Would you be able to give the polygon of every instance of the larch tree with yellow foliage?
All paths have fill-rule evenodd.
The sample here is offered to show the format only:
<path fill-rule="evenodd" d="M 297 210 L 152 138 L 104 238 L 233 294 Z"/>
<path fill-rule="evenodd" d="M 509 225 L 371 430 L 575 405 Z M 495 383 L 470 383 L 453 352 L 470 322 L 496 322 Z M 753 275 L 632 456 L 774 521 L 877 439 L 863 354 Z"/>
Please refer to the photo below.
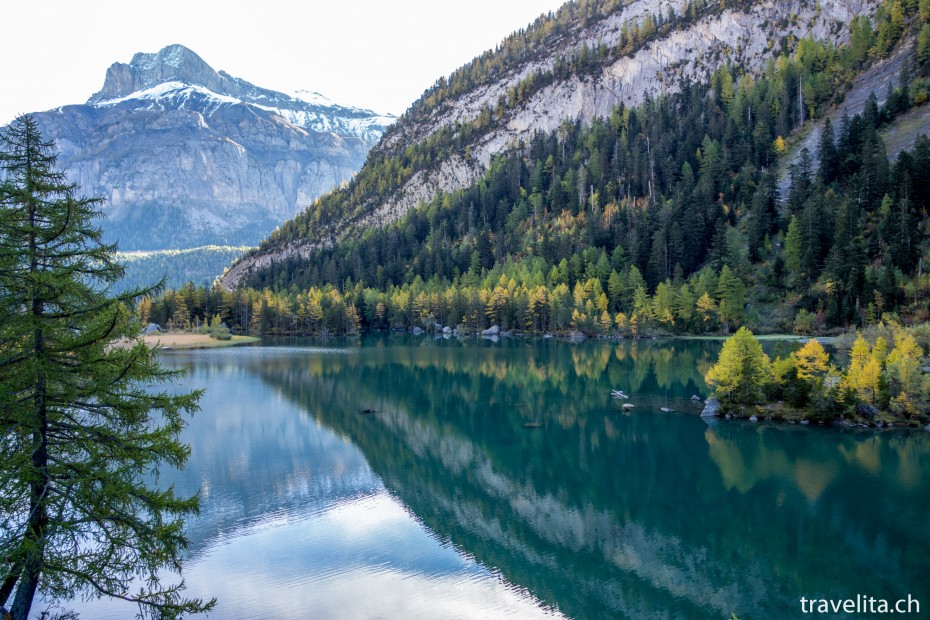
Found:
<path fill-rule="evenodd" d="M 822 383 L 824 376 L 828 369 L 829 357 L 821 344 L 815 339 L 810 339 L 801 349 L 794 353 L 797 376 L 800 379 L 816 383 Z"/>
<path fill-rule="evenodd" d="M 761 345 L 748 328 L 742 326 L 734 335 L 725 341 L 717 362 L 704 377 L 707 385 L 714 389 L 714 395 L 725 404 L 744 405 L 754 404 L 761 399 L 764 387 L 771 381 L 772 373 L 770 358 L 763 352 Z"/>
<path fill-rule="evenodd" d="M 897 334 L 895 340 L 895 346 L 888 355 L 886 363 L 886 373 L 892 398 L 891 408 L 894 413 L 911 416 L 919 410 L 924 408 L 930 395 L 930 378 L 921 371 L 920 364 L 920 359 L 923 354 L 922 348 L 911 335 Z"/>
<path fill-rule="evenodd" d="M 874 404 L 880 388 L 882 364 L 878 355 L 884 356 L 883 349 L 877 342 L 875 348 L 870 348 L 868 343 L 859 333 L 850 352 L 850 361 L 843 376 L 841 385 L 849 392 L 853 392 L 858 400 Z"/>

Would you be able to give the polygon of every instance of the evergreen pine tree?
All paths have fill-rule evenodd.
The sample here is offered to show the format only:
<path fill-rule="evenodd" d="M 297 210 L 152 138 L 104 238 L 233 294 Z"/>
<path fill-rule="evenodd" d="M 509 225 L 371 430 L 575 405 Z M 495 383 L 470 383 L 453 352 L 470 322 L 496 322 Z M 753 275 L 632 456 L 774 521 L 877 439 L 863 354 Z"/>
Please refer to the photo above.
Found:
<path fill-rule="evenodd" d="M 883 140 L 879 136 L 875 125 L 865 125 L 861 150 L 859 180 L 859 193 L 862 202 L 863 208 L 869 211 L 875 210 L 880 204 L 882 197 L 886 192 L 888 177 L 888 162 Z"/>
<path fill-rule="evenodd" d="M 802 209 L 804 204 L 811 194 L 812 184 L 811 174 L 812 168 L 812 162 L 809 150 L 805 148 L 801 152 L 798 162 L 790 167 L 791 181 L 787 202 L 787 208 L 790 215 L 798 215 Z"/>
<path fill-rule="evenodd" d="M 919 32 L 917 44 L 917 60 L 919 64 L 920 71 L 922 75 L 927 75 L 930 71 L 930 23 L 925 23 Z"/>
<path fill-rule="evenodd" d="M 746 303 L 746 293 L 745 286 L 741 280 L 726 264 L 721 271 L 717 290 L 719 301 L 719 317 L 727 334 L 732 323 L 737 323 L 742 319 L 744 307 Z"/>
<path fill-rule="evenodd" d="M 764 174 L 753 196 L 750 211 L 751 217 L 748 227 L 748 238 L 749 256 L 750 260 L 756 260 L 760 257 L 766 235 L 775 232 L 777 220 L 777 193 L 776 180 L 774 174 Z"/>
<path fill-rule="evenodd" d="M 43 141 L 34 118 L 22 115 L 0 133 L 0 429 L 0 490 L 0 607 L 12 596 L 11 612 L 14 620 L 26 620 L 38 590 L 48 601 L 83 596 L 109 596 L 136 602 L 149 615 L 168 618 L 209 609 L 213 603 L 183 598 L 184 580 L 161 584 L 165 571 L 179 573 L 187 541 L 183 533 L 183 517 L 197 510 L 198 499 L 177 497 L 173 491 L 148 488 L 143 478 L 160 464 L 181 466 L 190 450 L 177 439 L 184 424 L 183 415 L 196 409 L 198 393 L 171 395 L 153 390 L 153 385 L 174 375 L 161 368 L 153 351 L 136 338 L 128 307 L 140 297 L 141 290 L 110 298 L 106 290 L 124 271 L 114 260 L 115 247 L 101 244 L 101 231 L 92 222 L 99 215 L 97 199 L 77 198 L 76 189 L 55 168 L 57 156 L 52 143 Z M 126 346 L 113 346 L 121 337 L 130 337 Z"/>
<path fill-rule="evenodd" d="M 815 280 L 820 270 L 829 240 L 825 238 L 825 229 L 828 223 L 828 212 L 824 205 L 824 197 L 821 192 L 817 192 L 805 202 L 800 217 L 801 253 L 800 272 L 804 279 L 809 282 Z"/>
<path fill-rule="evenodd" d="M 823 185 L 828 185 L 834 181 L 839 173 L 840 163 L 839 154 L 836 147 L 835 137 L 833 127 L 829 118 L 826 118 L 824 122 L 818 149 L 820 159 L 819 170 L 819 175 Z"/>
<path fill-rule="evenodd" d="M 856 201 L 847 198 L 840 206 L 836 218 L 831 250 L 827 262 L 827 268 L 832 278 L 837 282 L 841 284 L 841 288 L 851 300 L 856 298 L 861 292 L 863 286 L 866 263 L 865 246 L 860 219 L 860 210 Z"/>
<path fill-rule="evenodd" d="M 785 264 L 789 274 L 789 278 L 796 279 L 800 272 L 802 255 L 801 246 L 801 233 L 800 226 L 796 217 L 792 216 L 788 226 L 787 233 L 785 240 Z"/>

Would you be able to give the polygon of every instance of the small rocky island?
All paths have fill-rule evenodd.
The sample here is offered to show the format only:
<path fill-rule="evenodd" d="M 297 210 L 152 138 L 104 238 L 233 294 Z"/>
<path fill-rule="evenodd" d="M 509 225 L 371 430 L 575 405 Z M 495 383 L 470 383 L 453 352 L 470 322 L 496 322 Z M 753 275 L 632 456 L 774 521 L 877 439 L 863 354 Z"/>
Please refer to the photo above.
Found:
<path fill-rule="evenodd" d="M 804 424 L 834 422 L 850 426 L 892 427 L 897 426 L 930 426 L 930 377 L 922 361 L 926 352 L 916 337 L 925 331 L 919 326 L 912 328 L 881 325 L 870 340 L 858 333 L 849 354 L 849 363 L 843 368 L 836 367 L 819 341 L 811 339 L 790 354 L 770 359 L 750 330 L 742 327 L 724 343 L 717 362 L 706 375 L 705 381 L 713 391 L 702 412 L 702 417 L 722 416 L 748 419 L 754 422 L 763 419 Z"/>

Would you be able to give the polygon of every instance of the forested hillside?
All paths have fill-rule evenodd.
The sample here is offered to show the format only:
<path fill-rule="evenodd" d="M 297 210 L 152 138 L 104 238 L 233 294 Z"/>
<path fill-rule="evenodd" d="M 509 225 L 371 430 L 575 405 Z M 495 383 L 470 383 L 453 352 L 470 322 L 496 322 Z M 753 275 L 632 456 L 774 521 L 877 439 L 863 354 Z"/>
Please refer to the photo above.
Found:
<path fill-rule="evenodd" d="M 307 257 L 315 247 L 362 234 L 366 227 L 389 225 L 438 192 L 450 193 L 480 183 L 494 158 L 530 143 L 535 132 L 558 133 L 565 121 L 586 124 L 609 117 L 616 106 L 636 107 L 651 99 L 678 91 L 689 82 L 705 83 L 713 71 L 728 63 L 756 79 L 777 56 L 794 52 L 800 40 L 812 37 L 830 47 L 850 42 L 862 30 L 860 16 L 875 15 L 882 0 L 835 0 L 827 4 L 809 0 L 786 3 L 765 0 L 725 1 L 631 0 L 625 3 L 582 0 L 567 3 L 558 13 L 544 17 L 456 72 L 449 80 L 442 78 L 395 125 L 369 156 L 365 166 L 346 188 L 322 197 L 294 219 L 284 224 L 256 249 L 234 265 L 221 281 L 228 289 L 238 287 L 247 274 L 294 256 Z M 869 34 L 876 54 L 902 33 L 886 10 Z M 805 88 L 817 93 L 825 86 L 818 75 L 800 76 Z"/>
<path fill-rule="evenodd" d="M 116 258 L 125 268 L 125 273 L 122 279 L 111 287 L 111 291 L 116 293 L 137 288 L 144 288 L 157 284 L 163 275 L 165 279 L 165 287 L 177 289 L 189 281 L 197 286 L 211 286 L 216 278 L 229 263 L 239 258 L 250 248 L 246 246 L 205 246 L 191 249 L 124 252 L 116 252 Z"/>
<path fill-rule="evenodd" d="M 924 227 L 930 193 L 924 170 L 930 169 L 930 144 L 925 137 L 891 163 L 878 133 L 883 124 L 927 101 L 930 69 L 930 1 L 915 3 L 885 2 L 872 21 L 863 15 L 849 24 L 848 43 L 837 47 L 809 38 L 784 45 L 795 51 L 778 55 L 756 79 L 736 64 L 723 62 L 704 82 L 684 82 L 676 91 L 631 108 L 619 104 L 607 118 L 565 124 L 493 159 L 480 181 L 461 190 L 439 194 L 390 224 L 371 227 L 268 265 L 244 279 L 250 290 L 211 293 L 232 323 L 261 333 L 445 325 L 477 329 L 492 325 L 534 332 L 576 329 L 587 333 L 706 332 L 748 323 L 756 329 L 808 331 L 868 323 L 889 313 L 904 321 L 926 319 L 930 280 L 923 275 Z M 823 128 L 817 162 L 804 152 L 792 171 L 788 195 L 779 196 L 774 172 L 796 129 L 821 117 L 862 68 L 889 53 L 911 34 L 917 37 L 917 59 L 906 63 L 895 88 L 870 99 L 863 114 Z M 306 213 L 279 229 L 265 247 L 319 232 L 332 205 L 352 203 L 354 192 L 378 191 L 361 185 L 374 177 L 369 166 L 348 189 L 325 197 Z M 156 319 L 176 314 L 171 294 L 153 306 Z M 407 154 L 428 161 L 431 153 Z"/>

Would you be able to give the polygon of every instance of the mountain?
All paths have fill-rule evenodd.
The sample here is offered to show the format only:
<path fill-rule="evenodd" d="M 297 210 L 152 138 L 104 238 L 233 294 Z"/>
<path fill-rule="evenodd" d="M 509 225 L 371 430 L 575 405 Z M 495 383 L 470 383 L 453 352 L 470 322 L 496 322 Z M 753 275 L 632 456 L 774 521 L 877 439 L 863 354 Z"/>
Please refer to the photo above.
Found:
<path fill-rule="evenodd" d="M 159 322 L 185 312 L 203 320 L 207 308 L 229 308 L 222 317 L 235 329 L 263 334 L 356 332 L 360 329 L 413 329 L 463 333 L 509 331 L 637 337 L 644 334 L 727 333 L 739 325 L 770 333 L 817 333 L 882 324 L 918 324 L 930 317 L 930 234 L 930 138 L 930 1 L 795 3 L 694 1 L 675 10 L 656 2 L 589 1 L 568 3 L 440 81 L 390 128 L 351 183 L 320 198 L 234 264 L 221 280 L 225 290 L 170 293 L 152 305 L 149 315 Z"/>
<path fill-rule="evenodd" d="M 194 52 L 181 45 L 171 45 L 155 53 L 137 53 L 128 64 L 114 63 L 107 71 L 103 88 L 82 105 L 69 105 L 35 115 L 45 135 L 54 137 L 60 152 L 59 162 L 70 179 L 80 185 L 85 194 L 105 197 L 105 237 L 120 242 L 120 250 L 148 250 L 191 247 L 210 244 L 253 245 L 320 195 L 349 180 L 364 163 L 367 153 L 395 118 L 367 110 L 337 105 L 317 93 L 302 91 L 289 94 L 266 89 L 212 68 Z"/>
<path fill-rule="evenodd" d="M 353 186 L 330 199 L 317 214 L 300 215 L 293 225 L 303 231 L 298 235 L 271 236 L 260 249 L 235 265 L 222 282 L 234 288 L 248 274 L 291 257 L 307 257 L 317 247 L 358 233 L 368 225 L 382 226 L 401 217 L 421 201 L 428 201 L 438 192 L 449 192 L 475 185 L 488 170 L 493 158 L 531 140 L 534 134 L 559 132 L 565 122 L 586 124 L 597 118 L 607 119 L 617 105 L 634 106 L 650 98 L 677 91 L 688 81 L 706 81 L 713 70 L 726 62 L 750 75 L 758 75 L 782 53 L 790 53 L 806 36 L 832 46 L 846 42 L 856 16 L 875 14 L 879 0 L 812 1 L 695 1 L 683 4 L 677 0 L 608 0 L 596 2 L 569 2 L 552 15 L 544 16 L 446 78 L 442 78 L 387 131 Z"/>

